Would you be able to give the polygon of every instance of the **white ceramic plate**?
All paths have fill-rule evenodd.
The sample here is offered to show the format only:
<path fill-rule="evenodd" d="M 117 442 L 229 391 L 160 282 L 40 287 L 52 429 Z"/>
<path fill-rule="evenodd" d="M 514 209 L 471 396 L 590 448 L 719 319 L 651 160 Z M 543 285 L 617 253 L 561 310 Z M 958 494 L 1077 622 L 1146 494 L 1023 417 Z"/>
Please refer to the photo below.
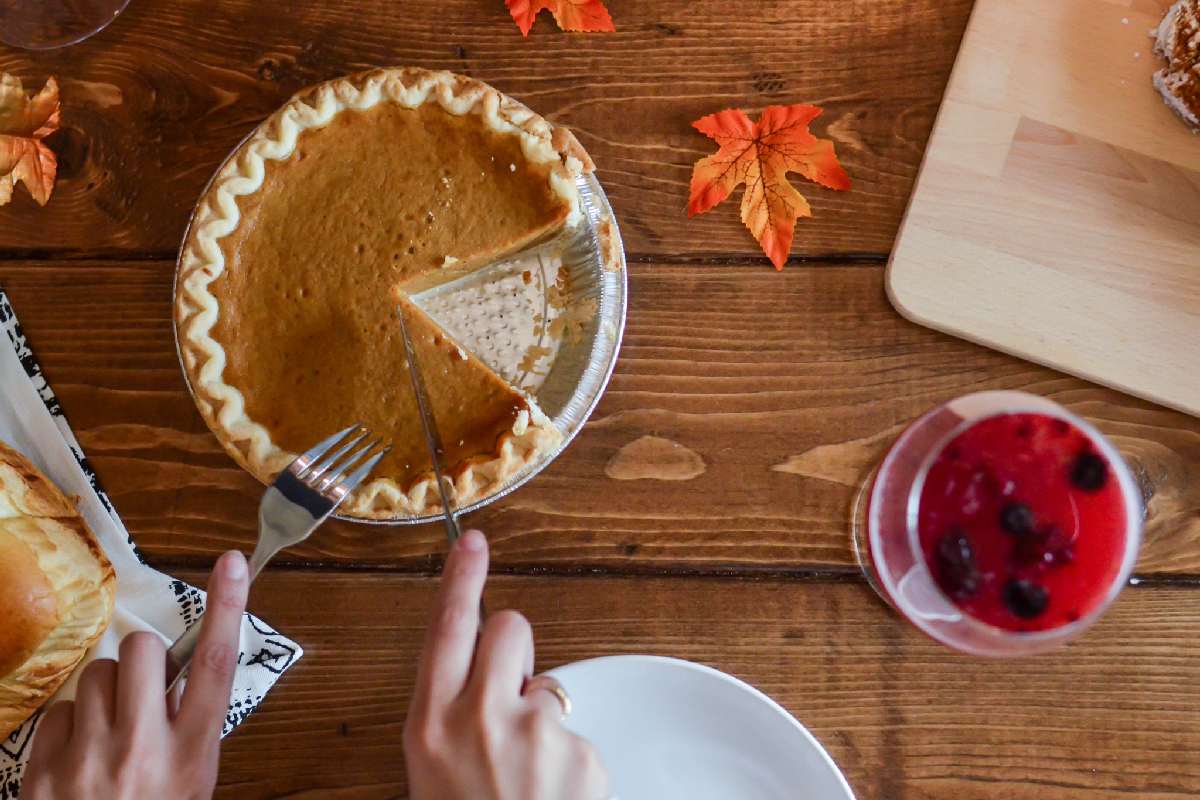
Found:
<path fill-rule="evenodd" d="M 570 664 L 551 671 L 567 690 L 575 707 L 566 725 L 595 744 L 612 776 L 615 794 L 624 800 L 855 800 L 843 775 L 815 738 L 780 705 L 745 682 L 705 666 L 675 659 L 647 656 L 612 656 Z"/>

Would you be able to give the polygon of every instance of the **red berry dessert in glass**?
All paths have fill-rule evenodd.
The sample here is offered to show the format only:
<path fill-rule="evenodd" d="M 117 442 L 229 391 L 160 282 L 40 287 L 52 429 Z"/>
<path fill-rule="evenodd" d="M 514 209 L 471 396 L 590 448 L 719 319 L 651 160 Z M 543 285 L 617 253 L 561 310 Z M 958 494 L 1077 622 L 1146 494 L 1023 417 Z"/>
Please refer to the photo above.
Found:
<path fill-rule="evenodd" d="M 901 435 L 873 479 L 855 537 L 871 581 L 886 599 L 930 635 L 960 650 L 985 655 L 1017 655 L 1041 650 L 1072 638 L 1097 619 L 1128 579 L 1140 542 L 1142 509 L 1140 493 L 1119 454 L 1097 430 L 1049 400 L 1016 392 L 987 392 L 961 398 L 929 412 Z"/>

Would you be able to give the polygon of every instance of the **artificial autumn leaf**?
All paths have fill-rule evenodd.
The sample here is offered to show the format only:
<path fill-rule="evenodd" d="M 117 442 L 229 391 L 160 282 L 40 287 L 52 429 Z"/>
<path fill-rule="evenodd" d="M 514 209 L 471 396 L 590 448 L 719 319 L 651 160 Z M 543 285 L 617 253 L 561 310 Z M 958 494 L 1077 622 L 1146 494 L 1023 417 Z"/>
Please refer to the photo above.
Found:
<path fill-rule="evenodd" d="M 538 14 L 543 10 L 550 10 L 560 28 L 567 31 L 615 31 L 615 26 L 602 0 L 506 0 L 506 5 L 524 36 L 528 36 Z"/>
<path fill-rule="evenodd" d="M 781 270 L 790 250 L 797 218 L 812 216 L 808 202 L 787 180 L 787 172 L 794 172 L 831 189 L 845 190 L 850 188 L 849 178 L 837 159 L 832 141 L 814 137 L 808 126 L 823 110 L 805 103 L 788 106 L 768 106 L 756 124 L 741 110 L 728 109 L 693 122 L 695 128 L 721 145 L 717 153 L 702 159 L 695 165 L 691 182 L 688 210 L 689 217 L 708 211 L 727 198 L 740 183 L 746 184 L 741 207 L 741 218 L 777 269 Z"/>
<path fill-rule="evenodd" d="M 57 169 L 56 156 L 44 142 L 45 138 L 58 129 L 60 113 L 59 93 L 56 81 L 51 77 L 37 95 L 30 97 L 26 94 L 19 79 L 6 73 L 0 73 L 0 206 L 10 202 L 16 182 L 23 182 L 35 201 L 44 206 L 48 201 L 54 185 Z"/>

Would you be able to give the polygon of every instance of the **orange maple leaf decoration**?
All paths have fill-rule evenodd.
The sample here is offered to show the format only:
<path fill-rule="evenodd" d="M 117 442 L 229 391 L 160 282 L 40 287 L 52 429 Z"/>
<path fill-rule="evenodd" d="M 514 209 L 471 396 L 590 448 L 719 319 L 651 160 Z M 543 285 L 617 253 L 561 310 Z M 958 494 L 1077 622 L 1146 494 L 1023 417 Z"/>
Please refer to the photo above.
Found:
<path fill-rule="evenodd" d="M 560 28 L 567 31 L 611 32 L 616 30 L 614 24 L 602 0 L 506 0 L 506 5 L 524 36 L 528 36 L 538 14 L 543 10 L 550 10 Z"/>
<path fill-rule="evenodd" d="M 832 141 L 815 137 L 809 130 L 809 125 L 823 110 L 813 105 L 798 104 L 789 106 L 768 106 L 756 124 L 741 110 L 728 109 L 705 117 L 693 123 L 695 128 L 720 144 L 718 152 L 697 162 L 692 175 L 688 208 L 689 217 L 708 211 L 727 198 L 740 183 L 746 184 L 741 207 L 741 217 L 778 271 L 782 269 L 790 250 L 797 218 L 811 216 L 810 204 L 787 180 L 786 173 L 794 172 L 831 189 L 845 190 L 850 188 L 850 179 L 837 159 Z"/>
<path fill-rule="evenodd" d="M 51 77 L 37 95 L 30 97 L 26 94 L 20 80 L 4 72 L 0 77 L 0 207 L 10 202 L 16 183 L 23 183 L 37 204 L 44 206 L 48 201 L 54 185 L 57 169 L 56 155 L 44 142 L 45 138 L 58 129 L 60 114 L 59 90 L 56 81 Z"/>

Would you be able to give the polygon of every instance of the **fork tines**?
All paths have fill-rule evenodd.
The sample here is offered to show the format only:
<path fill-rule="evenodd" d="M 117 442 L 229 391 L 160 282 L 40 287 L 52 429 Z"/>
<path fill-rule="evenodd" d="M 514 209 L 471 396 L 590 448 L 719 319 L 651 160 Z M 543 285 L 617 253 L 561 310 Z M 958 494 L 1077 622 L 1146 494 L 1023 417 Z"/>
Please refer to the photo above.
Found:
<path fill-rule="evenodd" d="M 355 424 L 323 440 L 295 460 L 289 468 L 296 478 L 323 494 L 331 492 L 344 493 L 352 492 L 363 481 L 390 450 L 391 446 L 383 446 L 383 437 L 373 437 L 370 431 L 361 424 Z M 358 447 L 366 439 L 366 444 Z"/>

